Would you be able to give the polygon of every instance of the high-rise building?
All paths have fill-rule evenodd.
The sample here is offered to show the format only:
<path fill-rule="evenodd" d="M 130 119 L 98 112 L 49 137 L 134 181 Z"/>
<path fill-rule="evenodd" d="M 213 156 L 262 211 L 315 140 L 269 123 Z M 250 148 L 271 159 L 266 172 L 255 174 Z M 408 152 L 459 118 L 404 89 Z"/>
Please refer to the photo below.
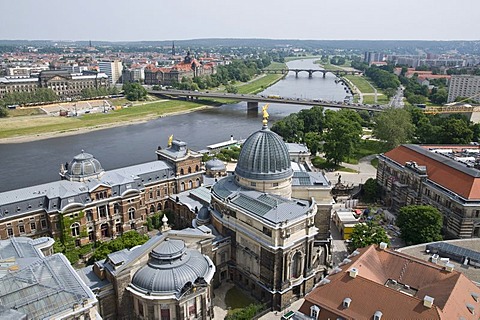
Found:
<path fill-rule="evenodd" d="M 457 97 L 461 97 L 470 98 L 475 101 L 480 102 L 480 76 L 468 75 L 453 75 L 450 80 L 448 98 L 448 102 L 453 102 Z"/>
<path fill-rule="evenodd" d="M 111 61 L 99 61 L 98 64 L 100 71 L 108 75 L 111 84 L 116 84 L 119 80 L 122 74 L 123 66 L 121 61 L 119 60 L 115 60 Z"/>

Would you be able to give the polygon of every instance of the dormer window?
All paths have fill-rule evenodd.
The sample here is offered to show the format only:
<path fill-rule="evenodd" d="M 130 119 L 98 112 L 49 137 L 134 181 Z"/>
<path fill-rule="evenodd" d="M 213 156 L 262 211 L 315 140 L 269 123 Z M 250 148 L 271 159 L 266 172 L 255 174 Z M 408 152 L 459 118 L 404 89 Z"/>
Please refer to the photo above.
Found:
<path fill-rule="evenodd" d="M 318 306 L 314 305 L 310 307 L 310 317 L 313 319 L 318 319 L 319 314 L 320 310 L 320 308 Z"/>

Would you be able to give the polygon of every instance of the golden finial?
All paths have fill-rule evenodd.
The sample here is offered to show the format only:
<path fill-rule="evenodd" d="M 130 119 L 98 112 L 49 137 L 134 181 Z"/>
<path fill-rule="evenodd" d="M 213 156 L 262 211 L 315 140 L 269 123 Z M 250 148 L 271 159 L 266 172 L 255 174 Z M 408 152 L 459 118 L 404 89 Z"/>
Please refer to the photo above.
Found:
<path fill-rule="evenodd" d="M 262 107 L 263 117 L 263 125 L 266 126 L 267 126 L 269 115 L 267 111 L 269 105 L 268 103 L 266 104 Z"/>
<path fill-rule="evenodd" d="M 173 138 L 173 134 L 169 136 L 168 141 L 168 147 L 171 147 L 172 145 Z"/>

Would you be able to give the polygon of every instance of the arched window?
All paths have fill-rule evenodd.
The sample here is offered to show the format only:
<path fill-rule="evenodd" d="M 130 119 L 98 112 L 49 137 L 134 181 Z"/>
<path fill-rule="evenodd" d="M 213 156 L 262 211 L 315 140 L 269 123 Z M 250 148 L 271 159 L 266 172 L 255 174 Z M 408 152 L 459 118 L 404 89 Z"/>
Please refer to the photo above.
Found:
<path fill-rule="evenodd" d="M 157 207 L 157 211 L 161 211 L 162 209 L 162 204 L 160 203 L 158 203 Z"/>
<path fill-rule="evenodd" d="M 180 187 L 180 191 L 184 191 L 185 189 L 185 183 L 183 182 L 181 182 Z"/>
<path fill-rule="evenodd" d="M 80 235 L 80 224 L 78 223 L 73 223 L 70 227 L 72 236 L 75 237 Z"/>
<path fill-rule="evenodd" d="M 88 222 L 93 221 L 93 215 L 91 210 L 87 210 L 86 213 L 86 218 Z"/>
<path fill-rule="evenodd" d="M 200 187 L 200 180 L 198 177 L 196 180 L 196 187 Z"/>
<path fill-rule="evenodd" d="M 292 278 L 297 278 L 301 275 L 302 267 L 302 257 L 301 253 L 297 251 L 294 255 L 292 259 L 290 270 L 291 279 Z"/>
<path fill-rule="evenodd" d="M 195 170 L 197 173 L 199 171 L 199 167 L 200 166 L 196 165 Z"/>
<path fill-rule="evenodd" d="M 129 220 L 134 220 L 135 218 L 135 209 L 132 207 L 128 209 L 128 212 Z"/>
<path fill-rule="evenodd" d="M 188 167 L 188 173 L 192 173 L 192 171 L 191 167 Z"/>
<path fill-rule="evenodd" d="M 155 206 L 152 204 L 150 207 L 150 213 L 155 213 Z"/>
<path fill-rule="evenodd" d="M 180 171 L 180 174 L 183 175 L 184 175 L 184 171 L 183 167 Z"/>
<path fill-rule="evenodd" d="M 188 188 L 191 189 L 193 188 L 193 184 L 191 180 L 189 180 L 188 184 Z"/>

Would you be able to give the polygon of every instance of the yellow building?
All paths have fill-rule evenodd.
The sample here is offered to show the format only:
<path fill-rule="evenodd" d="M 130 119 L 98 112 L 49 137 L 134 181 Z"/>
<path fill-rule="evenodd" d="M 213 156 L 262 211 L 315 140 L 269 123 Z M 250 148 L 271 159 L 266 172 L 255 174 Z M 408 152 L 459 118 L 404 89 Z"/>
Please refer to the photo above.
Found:
<path fill-rule="evenodd" d="M 349 209 L 341 209 L 334 212 L 333 216 L 333 220 L 337 228 L 341 234 L 344 241 L 350 239 L 352 233 L 355 226 L 359 223 L 361 223 L 358 218 L 355 217 L 355 213 Z"/>

